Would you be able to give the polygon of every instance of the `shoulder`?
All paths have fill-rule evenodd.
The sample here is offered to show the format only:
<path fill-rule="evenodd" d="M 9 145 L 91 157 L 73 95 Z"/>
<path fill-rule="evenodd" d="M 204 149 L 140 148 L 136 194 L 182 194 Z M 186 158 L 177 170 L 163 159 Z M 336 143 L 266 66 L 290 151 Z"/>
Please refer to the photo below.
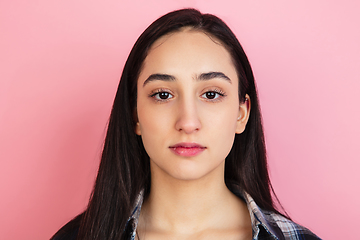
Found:
<path fill-rule="evenodd" d="M 79 230 L 80 224 L 83 214 L 81 214 L 76 217 L 63 226 L 63 227 L 54 234 L 50 240 L 76 240 L 77 235 Z"/>
<path fill-rule="evenodd" d="M 262 211 L 264 217 L 262 225 L 265 231 L 274 235 L 279 239 L 290 240 L 302 239 L 307 240 L 316 240 L 321 239 L 318 237 L 307 228 L 298 224 L 283 216 L 279 214 L 272 212 Z"/>
<path fill-rule="evenodd" d="M 321 238 L 318 237 L 308 229 L 294 222 L 290 219 L 276 212 L 264 210 L 260 208 L 249 194 L 243 192 L 238 195 L 243 198 L 247 204 L 251 219 L 254 235 L 254 239 L 262 240 L 265 239 L 292 240 L 316 240 Z"/>

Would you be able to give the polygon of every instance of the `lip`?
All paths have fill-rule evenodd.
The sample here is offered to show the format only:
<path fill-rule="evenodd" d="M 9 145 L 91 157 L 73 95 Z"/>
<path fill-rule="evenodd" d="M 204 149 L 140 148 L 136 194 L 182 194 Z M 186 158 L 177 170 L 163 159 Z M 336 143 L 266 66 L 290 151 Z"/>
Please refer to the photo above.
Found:
<path fill-rule="evenodd" d="M 185 157 L 190 157 L 198 155 L 206 149 L 206 147 L 196 143 L 189 143 L 183 142 L 171 146 L 169 147 L 171 151 L 177 155 Z"/>

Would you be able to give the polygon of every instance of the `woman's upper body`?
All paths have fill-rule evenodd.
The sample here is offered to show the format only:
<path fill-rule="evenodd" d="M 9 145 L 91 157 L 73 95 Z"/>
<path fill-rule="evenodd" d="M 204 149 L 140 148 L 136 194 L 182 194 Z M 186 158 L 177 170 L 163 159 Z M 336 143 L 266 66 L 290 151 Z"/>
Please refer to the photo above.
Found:
<path fill-rule="evenodd" d="M 281 215 L 275 208 L 272 197 L 272 189 L 267 169 L 266 154 L 259 106 L 253 74 L 247 58 L 239 42 L 226 24 L 213 15 L 203 14 L 193 9 L 185 9 L 164 15 L 148 27 L 135 44 L 125 65 L 111 114 L 100 167 L 91 199 L 85 212 L 63 229 L 54 239 L 76 238 L 80 240 L 95 239 L 230 239 L 318 239 L 311 232 Z"/>

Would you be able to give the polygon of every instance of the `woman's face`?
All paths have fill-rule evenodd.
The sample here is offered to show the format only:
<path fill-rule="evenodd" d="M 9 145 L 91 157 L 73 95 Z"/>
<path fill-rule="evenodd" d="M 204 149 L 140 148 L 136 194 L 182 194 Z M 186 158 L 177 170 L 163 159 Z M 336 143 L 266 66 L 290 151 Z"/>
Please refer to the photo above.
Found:
<path fill-rule="evenodd" d="M 238 89 L 238 77 L 230 55 L 226 49 L 217 41 L 202 32 L 188 29 L 161 37 L 153 44 L 144 62 L 137 84 L 137 110 L 138 122 L 136 126 L 136 133 L 141 136 L 145 149 L 150 157 L 151 175 L 158 174 L 178 179 L 189 180 L 198 179 L 213 173 L 224 174 L 224 161 L 231 149 L 236 133 L 240 133 L 244 130 L 249 114 L 249 110 L 245 104 L 239 104 Z"/>

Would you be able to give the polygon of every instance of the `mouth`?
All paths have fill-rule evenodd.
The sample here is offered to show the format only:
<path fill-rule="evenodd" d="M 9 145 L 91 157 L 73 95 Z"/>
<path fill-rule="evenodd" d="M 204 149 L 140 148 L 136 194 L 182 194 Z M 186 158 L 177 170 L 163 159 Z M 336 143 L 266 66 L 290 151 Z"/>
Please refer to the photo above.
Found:
<path fill-rule="evenodd" d="M 179 143 L 169 147 L 171 151 L 177 155 L 185 157 L 189 157 L 198 155 L 206 149 L 206 147 L 196 143 Z"/>

